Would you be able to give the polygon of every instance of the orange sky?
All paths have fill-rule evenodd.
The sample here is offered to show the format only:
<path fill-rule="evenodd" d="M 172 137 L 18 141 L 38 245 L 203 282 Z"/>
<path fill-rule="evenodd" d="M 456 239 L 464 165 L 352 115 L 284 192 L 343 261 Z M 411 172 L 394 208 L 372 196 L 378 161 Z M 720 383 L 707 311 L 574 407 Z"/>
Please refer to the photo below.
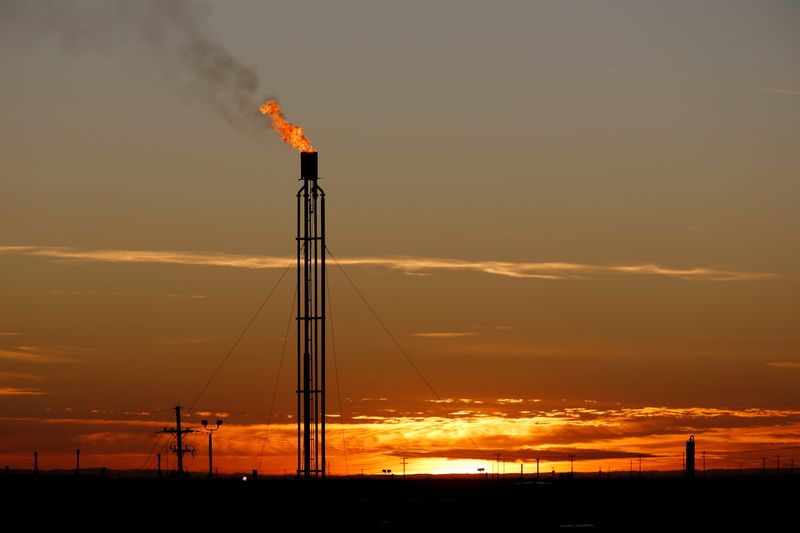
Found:
<path fill-rule="evenodd" d="M 683 443 L 692 432 L 710 467 L 760 466 L 762 457 L 796 459 L 799 372 L 800 166 L 800 8 L 781 2 L 735 3 L 595 2 L 579 9 L 557 2 L 374 5 L 370 2 L 318 3 L 314 8 L 219 2 L 171 11 L 158 2 L 7 3 L 0 6 L 0 108 L 0 185 L 0 465 L 30 468 L 32 450 L 40 450 L 42 468 L 70 467 L 78 446 L 85 466 L 153 467 L 149 452 L 165 446 L 155 435 L 177 403 L 227 415 L 215 447 L 220 471 L 290 472 L 294 467 L 294 337 L 292 325 L 293 274 L 290 270 L 209 388 L 198 396 L 293 255 L 299 154 L 282 144 L 257 106 L 277 96 L 288 120 L 302 126 L 318 153 L 328 200 L 328 246 L 436 392 L 430 390 L 410 366 L 333 262 L 328 263 L 335 347 L 330 345 L 329 452 L 333 474 L 399 470 L 404 456 L 410 472 L 474 472 L 498 453 L 531 469 L 537 455 L 562 472 L 571 453 L 578 471 L 625 470 L 642 454 L 646 469 L 679 469 Z M 205 468 L 205 440 L 195 438 L 194 472 Z M 271 411 L 270 435 L 261 458 L 264 429 Z M 185 421 L 196 428 L 202 415 L 195 411 Z"/>

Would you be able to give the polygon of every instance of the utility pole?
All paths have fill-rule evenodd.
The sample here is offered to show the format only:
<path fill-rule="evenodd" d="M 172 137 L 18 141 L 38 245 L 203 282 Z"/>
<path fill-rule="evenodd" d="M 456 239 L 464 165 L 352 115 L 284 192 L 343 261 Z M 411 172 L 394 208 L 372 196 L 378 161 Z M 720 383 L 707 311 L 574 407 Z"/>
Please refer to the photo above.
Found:
<path fill-rule="evenodd" d="M 33 452 L 34 456 L 34 473 L 38 475 L 39 474 L 38 457 L 38 451 L 35 451 Z"/>
<path fill-rule="evenodd" d="M 639 477 L 643 476 L 642 475 L 642 456 L 640 453 L 638 460 L 639 458 Z"/>
<path fill-rule="evenodd" d="M 208 432 L 208 442 L 209 464 L 209 480 L 213 479 L 213 447 L 212 440 L 213 432 L 219 430 L 223 422 L 223 421 L 218 419 L 216 422 L 216 428 L 208 428 L 208 420 L 203 419 L 201 423 L 204 429 L 204 430 Z"/>
<path fill-rule="evenodd" d="M 76 469 L 75 473 L 76 475 L 80 475 L 80 449 L 76 449 Z"/>
<path fill-rule="evenodd" d="M 157 477 L 160 478 L 162 477 L 161 468 L 161 453 L 158 453 L 157 456 Z"/>
<path fill-rule="evenodd" d="M 539 467 L 540 465 L 540 459 L 538 456 L 536 459 L 536 476 L 537 480 L 539 479 L 540 471 Z"/>
<path fill-rule="evenodd" d="M 776 457 L 776 475 L 780 475 L 780 455 L 779 455 L 777 456 Z"/>
<path fill-rule="evenodd" d="M 189 433 L 193 433 L 197 430 L 189 429 L 181 429 L 181 408 L 179 405 L 175 407 L 176 415 L 176 428 L 166 428 L 156 433 L 165 433 L 175 435 L 177 440 L 177 445 L 172 447 L 172 451 L 176 452 L 178 465 L 178 476 L 182 478 L 184 474 L 183 461 L 183 455 L 186 453 L 195 453 L 195 450 L 183 447 L 183 435 Z"/>
<path fill-rule="evenodd" d="M 573 466 L 574 460 L 574 455 L 572 454 L 570 454 L 570 476 L 571 478 L 574 474 L 574 470 Z"/>
<path fill-rule="evenodd" d="M 406 465 L 408 464 L 406 456 L 402 458 L 403 474 L 403 479 L 405 479 L 406 475 Z"/>
<path fill-rule="evenodd" d="M 762 475 L 765 476 L 766 476 L 766 457 L 762 457 Z"/>

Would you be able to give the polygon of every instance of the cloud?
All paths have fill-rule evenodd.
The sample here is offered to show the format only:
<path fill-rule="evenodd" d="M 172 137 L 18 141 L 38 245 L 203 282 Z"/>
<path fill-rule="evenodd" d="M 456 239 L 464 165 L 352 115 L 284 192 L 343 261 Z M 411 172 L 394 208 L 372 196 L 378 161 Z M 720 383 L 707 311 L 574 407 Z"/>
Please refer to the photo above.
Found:
<path fill-rule="evenodd" d="M 36 381 L 38 382 L 43 381 L 43 377 L 38 375 L 29 373 L 13 372 L 0 372 L 0 381 L 14 381 L 18 380 L 29 381 Z"/>
<path fill-rule="evenodd" d="M 350 465 L 378 472 L 401 456 L 411 458 L 409 472 L 475 472 L 478 466 L 490 466 L 498 453 L 506 461 L 521 461 L 529 464 L 539 458 L 547 463 L 545 471 L 569 469 L 569 455 L 575 455 L 575 470 L 590 472 L 600 468 L 627 469 L 631 457 L 644 456 L 646 470 L 680 470 L 684 443 L 690 433 L 695 435 L 699 446 L 708 451 L 709 468 L 738 468 L 739 461 L 760 469 L 763 453 L 778 453 L 782 450 L 797 449 L 800 432 L 800 410 L 781 410 L 757 408 L 739 410 L 704 407 L 677 408 L 673 407 L 592 408 L 580 407 L 535 411 L 526 416 L 503 416 L 480 414 L 472 404 L 469 409 L 455 409 L 449 416 L 357 416 L 340 423 L 330 420 L 337 428 L 328 441 L 328 457 L 343 474 L 343 439 L 346 443 Z M 63 448 L 77 447 L 80 442 L 93 442 L 93 458 L 107 457 L 110 467 L 142 468 L 142 454 L 153 447 L 154 432 L 170 424 L 166 410 L 147 418 L 0 417 L 7 434 L 4 449 L 13 451 L 13 455 L 0 456 L 20 460 L 29 456 L 31 434 L 52 434 L 51 428 L 59 427 L 59 445 Z M 270 457 L 269 473 L 278 473 L 296 464 L 296 424 L 242 423 L 234 412 L 224 430 L 215 436 L 215 453 L 226 471 L 250 471 L 253 458 L 260 456 L 267 428 L 268 443 L 263 452 Z M 75 457 L 65 453 L 61 459 L 51 455 L 49 464 L 71 464 Z M 131 439 L 117 439 L 119 434 L 127 434 Z"/>
<path fill-rule="evenodd" d="M 0 396 L 38 396 L 48 394 L 41 389 L 37 388 L 15 387 L 10 387 L 0 386 Z"/>
<path fill-rule="evenodd" d="M 572 455 L 575 461 L 588 460 L 613 459 L 641 457 L 651 457 L 651 455 L 638 452 L 630 452 L 618 450 L 607 450 L 572 448 L 519 449 L 510 451 L 505 449 L 471 449 L 458 448 L 454 449 L 443 449 L 432 451 L 388 452 L 392 455 L 411 458 L 436 457 L 451 459 L 494 460 L 499 456 L 501 460 L 508 462 L 520 461 L 534 461 L 538 459 L 549 462 L 562 461 L 568 461 Z"/>
<path fill-rule="evenodd" d="M 800 370 L 800 362 L 770 362 L 766 365 L 773 368 L 787 369 L 796 370 Z"/>
<path fill-rule="evenodd" d="M 0 332 L 0 337 L 9 336 L 20 336 L 21 334 L 21 332 L 1 331 Z"/>
<path fill-rule="evenodd" d="M 474 332 L 420 332 L 416 333 L 409 333 L 408 336 L 420 337 L 427 338 L 451 338 L 464 337 L 475 336 L 478 334 Z"/>
<path fill-rule="evenodd" d="M 759 86 L 753 86 L 750 88 L 771 92 L 782 94 L 786 94 L 791 95 L 800 96 L 800 91 L 779 88 L 775 88 Z"/>
<path fill-rule="evenodd" d="M 754 281 L 781 278 L 780 274 L 767 272 L 745 272 L 707 267 L 674 268 L 648 263 L 624 264 L 600 264 L 557 262 L 521 262 L 484 260 L 480 261 L 402 256 L 364 256 L 337 259 L 338 263 L 345 266 L 379 267 L 411 273 L 428 273 L 438 271 L 455 271 L 474 272 L 521 279 L 559 280 L 592 278 L 611 275 L 641 275 L 666 277 L 689 280 L 712 281 Z M 227 267 L 253 269 L 286 268 L 294 263 L 294 259 L 286 257 L 247 255 L 207 252 L 112 250 L 84 250 L 66 247 L 22 246 L 1 246 L 0 254 L 44 257 L 81 262 L 164 264 Z"/>
<path fill-rule="evenodd" d="M 197 336 L 193 337 L 183 337 L 167 338 L 161 339 L 160 343 L 171 345 L 194 344 L 202 344 L 215 342 L 230 339 L 230 337 L 224 336 Z"/>
<path fill-rule="evenodd" d="M 18 346 L 14 349 L 0 349 L 0 359 L 4 359 L 45 364 L 52 363 L 75 362 L 75 359 L 65 356 L 65 350 L 57 348 L 55 349 L 50 349 L 32 346 Z"/>
<path fill-rule="evenodd" d="M 0 291 L 0 294 L 25 295 L 48 295 L 71 296 L 100 296 L 123 297 L 154 297 L 177 298 L 182 298 L 194 300 L 206 299 L 209 295 L 193 293 L 153 293 L 113 291 L 114 292 L 102 291 L 63 289 L 51 289 L 49 290 L 19 291 Z M 21 334 L 12 332 L 4 333 L 0 332 L 0 336 L 22 335 Z M 4 253 L 1 249 L 0 253 Z"/>
<path fill-rule="evenodd" d="M 727 81 L 665 74 L 658 74 L 642 72 L 627 72 L 617 69 L 601 68 L 597 70 L 608 73 L 625 75 L 627 74 L 643 78 L 647 78 L 686 82 L 696 84 L 710 84 L 721 86 L 734 87 L 747 90 L 762 91 L 793 96 L 800 96 L 800 90 L 770 87 L 760 85 L 732 82 Z"/>

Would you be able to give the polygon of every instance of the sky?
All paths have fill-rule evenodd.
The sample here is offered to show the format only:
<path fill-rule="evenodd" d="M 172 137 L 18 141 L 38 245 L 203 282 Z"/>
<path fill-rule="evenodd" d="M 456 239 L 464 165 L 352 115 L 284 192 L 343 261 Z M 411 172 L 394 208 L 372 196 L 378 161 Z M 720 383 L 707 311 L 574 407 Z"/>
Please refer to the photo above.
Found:
<path fill-rule="evenodd" d="M 761 457 L 800 459 L 800 251 L 800 182 L 800 6 L 790 1 L 282 2 L 3 2 L 0 6 L 0 386 L 0 464 L 29 469 L 36 449 L 43 468 L 71 468 L 78 447 L 85 467 L 149 468 L 170 442 L 154 433 L 169 423 L 173 405 L 193 406 L 184 422 L 197 429 L 201 417 L 225 420 L 213 448 L 219 471 L 293 472 L 295 461 L 293 291 L 294 222 L 300 156 L 278 138 L 257 106 L 276 97 L 290 121 L 301 124 L 317 151 L 326 196 L 333 345 L 329 345 L 328 454 L 332 474 L 395 471 L 442 473 L 490 470 L 496 453 L 532 471 L 538 456 L 545 471 L 568 469 L 571 454 L 579 471 L 625 470 L 641 456 L 646 469 L 681 469 L 683 442 L 693 433 L 711 468 L 761 467 Z M 206 440 L 197 434 L 192 471 L 205 468 Z M 421 378 L 353 288 L 354 284 L 420 372 Z M 272 295 L 236 348 L 230 349 L 274 286 Z"/>

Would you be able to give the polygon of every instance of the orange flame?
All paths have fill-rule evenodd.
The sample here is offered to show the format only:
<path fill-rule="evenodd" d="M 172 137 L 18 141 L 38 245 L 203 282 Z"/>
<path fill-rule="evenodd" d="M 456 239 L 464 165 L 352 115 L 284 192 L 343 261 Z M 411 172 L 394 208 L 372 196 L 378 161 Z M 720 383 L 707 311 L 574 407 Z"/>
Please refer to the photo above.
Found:
<path fill-rule="evenodd" d="M 280 134 L 282 140 L 297 149 L 303 152 L 316 152 L 305 135 L 302 127 L 293 124 L 285 120 L 279 103 L 273 100 L 270 100 L 259 107 L 261 113 L 272 117 L 272 128 Z"/>

